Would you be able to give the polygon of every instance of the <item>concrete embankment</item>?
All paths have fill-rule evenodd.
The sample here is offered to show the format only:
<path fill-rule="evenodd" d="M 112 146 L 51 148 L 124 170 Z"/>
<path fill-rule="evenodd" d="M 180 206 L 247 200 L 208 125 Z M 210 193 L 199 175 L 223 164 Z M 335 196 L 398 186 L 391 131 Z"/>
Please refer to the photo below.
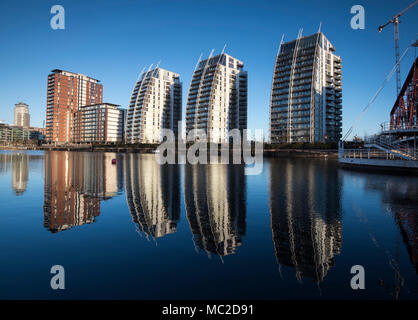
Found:
<path fill-rule="evenodd" d="M 129 147 L 107 146 L 40 146 L 32 147 L 34 146 L 28 147 L 8 147 L 0 146 L 0 150 L 8 150 L 21 151 L 28 150 L 51 151 L 62 151 L 85 152 L 105 152 L 128 153 L 153 153 L 156 149 L 152 147 L 143 147 L 139 148 Z"/>
<path fill-rule="evenodd" d="M 115 146 L 111 147 L 66 147 L 62 146 L 60 147 L 45 147 L 36 149 L 36 150 L 55 151 L 64 151 L 87 152 L 105 152 L 126 153 L 154 153 L 155 149 L 156 148 L 140 148 L 118 147 Z"/>
<path fill-rule="evenodd" d="M 317 149 L 313 150 L 303 149 L 264 149 L 264 157 L 285 157 L 289 158 L 296 157 L 306 157 L 323 158 L 327 158 L 338 159 L 338 150 L 323 150 Z"/>

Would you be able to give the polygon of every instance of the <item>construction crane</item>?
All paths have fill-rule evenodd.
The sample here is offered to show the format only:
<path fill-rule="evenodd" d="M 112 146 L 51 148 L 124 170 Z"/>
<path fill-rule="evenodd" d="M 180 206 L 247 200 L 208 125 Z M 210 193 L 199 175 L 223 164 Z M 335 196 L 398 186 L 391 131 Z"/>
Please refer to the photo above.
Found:
<path fill-rule="evenodd" d="M 378 31 L 381 32 L 385 27 L 391 23 L 393 23 L 394 27 L 395 52 L 396 62 L 398 66 L 396 73 L 396 82 L 397 96 L 399 95 L 401 87 L 400 71 L 399 60 L 399 17 L 416 5 L 418 4 L 418 0 L 417 0 L 399 13 L 397 14 L 387 22 L 384 24 L 378 27 Z"/>

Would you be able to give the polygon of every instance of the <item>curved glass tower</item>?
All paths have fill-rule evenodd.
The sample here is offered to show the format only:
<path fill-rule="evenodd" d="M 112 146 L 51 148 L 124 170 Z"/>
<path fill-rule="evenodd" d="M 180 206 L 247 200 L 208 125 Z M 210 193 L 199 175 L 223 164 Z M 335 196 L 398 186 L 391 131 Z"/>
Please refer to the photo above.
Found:
<path fill-rule="evenodd" d="M 322 32 L 307 36 L 299 37 L 295 40 L 282 44 L 276 59 L 272 84 L 270 107 L 270 138 L 272 143 L 312 142 L 331 141 L 338 141 L 341 137 L 342 123 L 341 58 L 334 54 L 335 49 Z"/>
<path fill-rule="evenodd" d="M 224 143 L 228 141 L 227 132 L 233 129 L 237 129 L 242 130 L 247 128 L 247 72 L 243 70 L 244 63 L 224 53 L 217 56 L 209 58 L 200 62 L 197 68 L 194 72 L 188 97 L 186 115 L 186 128 L 187 132 L 193 129 L 202 129 L 208 137 L 208 142 L 220 143 Z"/>
<path fill-rule="evenodd" d="M 137 82 L 133 90 L 127 115 L 126 126 L 126 143 L 158 143 L 162 142 L 161 128 L 171 129 L 177 137 L 178 135 L 178 123 L 181 119 L 182 93 L 182 85 L 179 74 L 157 67 L 142 74 L 141 78 Z"/>

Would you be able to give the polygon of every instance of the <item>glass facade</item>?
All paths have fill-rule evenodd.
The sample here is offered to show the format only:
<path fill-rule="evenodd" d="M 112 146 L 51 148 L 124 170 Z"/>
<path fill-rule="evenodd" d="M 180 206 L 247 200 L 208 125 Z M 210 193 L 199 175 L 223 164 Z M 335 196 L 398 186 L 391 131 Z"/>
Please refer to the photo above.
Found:
<path fill-rule="evenodd" d="M 342 106 L 341 83 L 341 58 L 333 53 L 335 49 L 322 33 L 312 35 L 282 44 L 276 60 L 271 92 L 270 111 L 270 139 L 272 143 L 313 142 L 338 141 L 341 137 Z"/>
<path fill-rule="evenodd" d="M 237 129 L 242 130 L 247 128 L 247 72 L 243 70 L 244 66 L 242 62 L 224 53 L 200 62 L 192 77 L 187 103 L 186 118 L 186 130 L 188 132 L 194 129 L 200 129 L 204 131 L 210 142 L 221 143 L 227 142 L 227 132 L 233 129 Z"/>

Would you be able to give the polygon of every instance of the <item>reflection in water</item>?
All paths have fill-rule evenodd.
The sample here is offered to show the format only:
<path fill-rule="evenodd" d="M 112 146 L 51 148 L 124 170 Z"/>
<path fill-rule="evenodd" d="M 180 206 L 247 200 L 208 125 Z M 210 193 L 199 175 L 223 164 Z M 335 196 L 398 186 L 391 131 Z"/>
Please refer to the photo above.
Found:
<path fill-rule="evenodd" d="M 91 266 L 103 266 L 100 275 L 87 284 L 82 277 L 71 286 L 78 290 L 73 298 L 96 298 L 146 299 L 179 297 L 184 298 L 209 298 L 224 297 L 278 299 L 359 299 L 359 292 L 349 289 L 350 266 L 360 264 L 372 273 L 360 297 L 370 299 L 395 298 L 417 299 L 418 239 L 418 181 L 416 177 L 379 174 L 339 169 L 337 161 L 310 159 L 265 159 L 265 171 L 259 176 L 246 177 L 242 165 L 157 165 L 153 154 L 129 154 L 62 152 L 0 152 L 0 187 L 1 193 L 0 230 L 3 258 L 0 271 L 11 279 L 0 292 L 0 298 L 47 298 L 51 293 L 22 279 L 16 265 L 26 264 L 34 275 L 35 284 L 43 281 L 44 276 L 35 273 L 45 267 L 45 254 L 52 253 L 59 260 L 67 260 L 68 268 L 75 270 L 88 258 Z M 55 232 L 96 221 L 93 225 L 65 233 L 65 241 L 57 241 Z M 210 264 L 210 275 L 205 267 L 207 256 L 228 260 L 228 266 Z M 109 229 L 119 245 L 97 250 L 104 243 L 109 243 Z M 156 254 L 150 246 L 153 240 L 163 242 L 162 254 Z M 174 282 L 171 273 L 161 277 L 168 265 L 177 266 Z M 152 241 L 146 242 L 131 234 L 135 230 Z M 115 281 L 114 274 L 123 274 L 122 279 L 127 277 L 133 281 Z M 27 180 L 27 189 L 20 197 L 11 189 L 24 190 Z M 247 226 L 251 226 L 251 237 L 244 238 Z M 127 197 L 115 198 L 123 188 Z M 344 223 L 344 250 L 342 250 L 342 223 Z M 132 254 L 140 250 L 148 257 Z M 86 246 L 83 240 L 87 237 L 92 245 Z M 319 296 L 315 287 L 324 287 Z M 147 277 L 138 277 L 138 269 Z M 141 286 L 151 290 L 134 290 Z M 294 277 L 306 283 L 301 286 Z M 42 219 L 46 228 L 39 228 Z M 67 259 L 70 252 L 78 252 Z M 103 205 L 103 200 L 113 197 Z M 198 254 L 189 246 L 193 244 Z M 32 245 L 28 245 L 28 234 Z"/>
<path fill-rule="evenodd" d="M 400 209 L 396 211 L 394 215 L 397 223 L 400 227 L 402 234 L 405 245 L 406 243 L 408 253 L 410 257 L 411 261 L 415 267 L 416 273 L 418 273 L 418 221 L 417 210 L 418 204 L 417 202 L 414 209 L 410 210 L 404 209 Z"/>
<path fill-rule="evenodd" d="M 45 183 L 44 206 L 44 227 L 52 232 L 56 232 L 68 229 L 72 227 L 94 222 L 95 218 L 100 215 L 100 203 L 101 199 L 108 199 L 116 195 L 122 188 L 122 172 L 123 168 L 121 166 L 112 164 L 112 159 L 120 157 L 114 153 L 99 153 L 65 152 L 56 151 L 52 152 L 45 152 Z"/>
<path fill-rule="evenodd" d="M 240 165 L 185 165 L 185 169 L 184 194 L 187 218 L 193 234 L 195 246 L 206 251 L 208 254 L 213 253 L 222 256 L 235 253 L 236 247 L 241 246 L 241 239 L 245 234 L 246 204 L 245 206 L 246 192 L 246 187 L 244 171 L 244 166 Z"/>
<path fill-rule="evenodd" d="M 24 152 L 8 152 L 6 153 L 0 153 L 0 175 L 6 174 L 11 171 L 12 175 L 12 181 L 11 183 L 12 189 L 17 196 L 22 195 L 26 191 L 28 182 L 29 174 L 29 161 L 42 161 L 42 155 L 36 154 L 32 154 Z"/>
<path fill-rule="evenodd" d="M 12 160 L 12 188 L 16 195 L 21 195 L 26 191 L 28 179 L 28 169 L 29 155 L 25 153 L 21 153 L 19 154 L 14 154 Z"/>
<path fill-rule="evenodd" d="M 400 230 L 400 232 L 407 249 L 410 259 L 414 266 L 417 273 L 418 273 L 418 218 L 417 214 L 418 202 L 418 185 L 415 177 L 401 176 L 390 176 L 390 180 L 386 175 L 368 175 L 366 178 L 366 189 L 379 191 L 382 195 L 382 201 L 386 207 L 387 211 L 391 212 Z"/>
<path fill-rule="evenodd" d="M 322 162 L 305 161 L 297 159 L 272 159 L 270 166 L 270 200 L 271 224 L 275 253 L 279 266 L 284 265 L 293 267 L 296 272 L 296 276 L 299 282 L 304 277 L 312 278 L 317 283 L 322 282 L 328 271 L 334 264 L 334 256 L 340 253 L 342 243 L 342 232 L 340 211 L 341 185 L 337 169 L 332 167 L 330 163 Z"/>
<path fill-rule="evenodd" d="M 12 159 L 14 156 L 14 154 L 10 153 L 0 153 L 0 175 L 2 175 L 10 171 Z"/>
<path fill-rule="evenodd" d="M 125 181 L 127 202 L 134 222 L 140 231 L 155 238 L 161 237 L 177 231 L 177 225 L 180 219 L 180 182 L 179 165 L 160 165 L 156 162 L 153 154 L 125 154 Z"/>

